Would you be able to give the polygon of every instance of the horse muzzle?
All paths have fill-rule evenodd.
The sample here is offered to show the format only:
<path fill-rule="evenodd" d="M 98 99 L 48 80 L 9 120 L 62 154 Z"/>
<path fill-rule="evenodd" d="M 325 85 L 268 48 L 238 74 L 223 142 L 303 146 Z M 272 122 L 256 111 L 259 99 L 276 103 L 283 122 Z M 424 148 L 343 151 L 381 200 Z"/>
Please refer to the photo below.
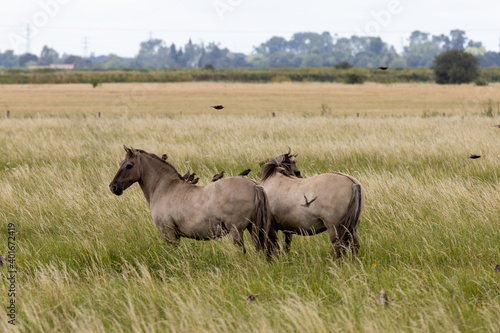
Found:
<path fill-rule="evenodd" d="M 116 184 L 111 183 L 109 186 L 110 191 L 114 194 L 118 196 L 120 196 L 123 192 L 123 187 Z"/>

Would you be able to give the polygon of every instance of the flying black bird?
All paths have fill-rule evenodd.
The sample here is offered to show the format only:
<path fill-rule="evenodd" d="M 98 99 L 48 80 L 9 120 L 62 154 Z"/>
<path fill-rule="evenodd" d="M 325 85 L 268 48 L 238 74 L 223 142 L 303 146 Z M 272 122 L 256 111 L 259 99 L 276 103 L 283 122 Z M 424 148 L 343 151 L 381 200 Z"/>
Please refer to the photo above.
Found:
<path fill-rule="evenodd" d="M 215 105 L 211 107 L 215 109 L 217 110 L 220 110 L 224 108 L 224 106 L 222 105 Z"/>
<path fill-rule="evenodd" d="M 472 154 L 470 154 L 469 158 L 473 159 L 477 159 L 481 157 L 480 155 Z"/>
<path fill-rule="evenodd" d="M 188 177 L 187 182 L 192 182 L 194 180 L 196 173 L 193 173 Z"/>
<path fill-rule="evenodd" d="M 257 297 L 260 294 L 252 294 L 248 296 L 246 300 L 246 303 L 247 305 L 255 301 Z"/>
<path fill-rule="evenodd" d="M 380 301 L 382 305 L 386 308 L 389 306 L 389 299 L 386 293 L 384 288 L 382 288 L 379 295 Z"/>
<path fill-rule="evenodd" d="M 497 264 L 495 268 L 495 273 L 500 273 L 500 264 Z"/>
<path fill-rule="evenodd" d="M 162 158 L 162 160 L 166 161 L 168 158 L 167 154 L 163 154 L 161 158 Z"/>
<path fill-rule="evenodd" d="M 182 179 L 187 181 L 190 175 L 190 171 L 188 170 L 186 174 L 183 176 L 182 175 Z"/>
<path fill-rule="evenodd" d="M 304 194 L 304 196 L 306 203 L 301 205 L 302 206 L 307 208 L 308 207 L 318 198 L 316 197 L 310 201 L 309 202 L 307 198 Z"/>
<path fill-rule="evenodd" d="M 4 266 L 4 265 L 7 261 L 7 257 L 4 255 L 0 255 L 0 266 Z"/>
<path fill-rule="evenodd" d="M 199 177 L 195 178 L 192 182 L 191 180 L 191 184 L 195 185 L 196 184 L 197 184 L 200 178 Z"/>
<path fill-rule="evenodd" d="M 247 169 L 243 171 L 238 175 L 241 176 L 247 176 L 251 171 L 251 169 Z"/>
<path fill-rule="evenodd" d="M 222 179 L 224 175 L 224 171 L 222 171 L 222 172 L 213 176 L 212 182 L 214 182 L 221 179 L 221 177 Z"/>
<path fill-rule="evenodd" d="M 382 70 L 386 70 L 390 67 L 386 66 L 379 66 L 378 69 Z"/>

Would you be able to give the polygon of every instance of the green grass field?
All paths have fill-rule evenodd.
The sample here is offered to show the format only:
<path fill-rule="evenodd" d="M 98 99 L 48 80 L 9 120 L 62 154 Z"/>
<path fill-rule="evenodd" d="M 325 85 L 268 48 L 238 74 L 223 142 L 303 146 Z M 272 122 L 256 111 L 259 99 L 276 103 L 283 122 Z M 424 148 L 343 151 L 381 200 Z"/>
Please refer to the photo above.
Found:
<path fill-rule="evenodd" d="M 498 332 L 500 325 L 500 274 L 495 272 L 495 265 L 500 264 L 500 177 L 500 129 L 491 126 L 500 123 L 497 109 L 500 85 L 491 84 L 482 90 L 473 85 L 437 86 L 432 84 L 348 86 L 316 83 L 276 84 L 183 83 L 158 85 L 133 95 L 141 84 L 103 85 L 95 89 L 85 85 L 31 86 L 1 86 L 0 104 L 12 111 L 9 120 L 0 112 L 0 253 L 7 253 L 8 223 L 16 225 L 16 326 L 9 325 L 6 313 L 10 300 L 7 268 L 1 268 L 0 299 L 0 331 L 10 332 L 462 332 Z M 248 233 L 245 239 L 249 252 L 244 256 L 226 236 L 221 243 L 182 239 L 179 248 L 168 248 L 152 221 L 148 206 L 138 185 L 134 185 L 117 198 L 107 188 L 124 156 L 123 143 L 161 156 L 165 152 L 181 174 L 189 169 L 201 176 L 200 185 L 208 184 L 214 174 L 222 170 L 233 176 L 250 167 L 250 177 L 259 180 L 262 163 L 292 148 L 304 177 L 336 170 L 351 174 L 363 183 L 366 199 L 359 231 L 361 245 L 359 261 L 335 262 L 327 233 L 309 237 L 295 236 L 290 253 L 270 261 L 253 251 Z M 136 96 L 135 104 L 112 106 L 122 96 Z M 387 309 L 379 302 L 379 292 L 384 287 L 391 301 Z M 208 107 L 219 102 L 227 106 L 221 113 Z M 246 305 L 245 300 L 251 294 L 259 294 L 255 302 Z M 470 153 L 482 155 L 478 160 L 468 159 Z"/>

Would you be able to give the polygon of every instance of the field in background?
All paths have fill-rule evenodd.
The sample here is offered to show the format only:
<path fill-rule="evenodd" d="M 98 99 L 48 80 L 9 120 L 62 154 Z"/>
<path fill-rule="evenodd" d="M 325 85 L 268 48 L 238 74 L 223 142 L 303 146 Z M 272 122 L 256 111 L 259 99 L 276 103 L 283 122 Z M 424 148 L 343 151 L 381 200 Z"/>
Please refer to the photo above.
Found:
<path fill-rule="evenodd" d="M 0 331 L 40 332 L 199 331 L 309 332 L 497 331 L 500 326 L 500 275 L 493 272 L 500 259 L 499 205 L 500 129 L 491 126 L 500 123 L 497 107 L 500 86 L 375 85 L 349 86 L 333 84 L 270 84 L 184 83 L 159 85 L 147 88 L 142 84 L 105 84 L 95 89 L 84 85 L 0 86 L 0 106 L 11 109 L 10 120 L 0 113 L 0 244 L 7 244 L 7 223 L 15 223 L 17 232 L 17 326 L 8 326 L 5 311 L 0 311 Z M 334 263 L 327 233 L 311 237 L 294 237 L 291 253 L 271 261 L 255 254 L 246 235 L 247 255 L 240 254 L 227 237 L 221 242 L 204 242 L 182 239 L 179 249 L 168 249 L 154 225 L 140 188 L 135 184 L 120 197 L 113 196 L 107 187 L 124 155 L 123 143 L 160 155 L 165 153 L 182 174 L 189 169 L 201 176 L 200 185 L 207 184 L 215 173 L 223 170 L 233 176 L 250 167 L 252 179 L 259 179 L 263 162 L 286 151 L 288 145 L 298 155 L 298 166 L 306 177 L 330 171 L 346 172 L 358 178 L 365 188 L 366 204 L 359 231 L 361 246 L 359 262 Z M 8 306 L 6 273 L 1 269 L 0 306 Z M 379 303 L 379 290 L 384 287 L 391 300 L 388 309 Z M 128 106 L 112 104 L 124 96 L 136 103 Z M 260 294 L 254 303 L 245 305 L 247 295 Z M 225 104 L 223 111 L 214 111 L 209 105 Z M 468 159 L 470 153 L 482 155 L 478 160 Z"/>
<path fill-rule="evenodd" d="M 471 115 L 485 113 L 490 107 L 492 115 L 500 113 L 500 84 L 491 84 L 487 86 L 460 85 L 412 84 L 379 84 L 349 85 L 330 83 L 285 83 L 263 84 L 196 82 L 194 83 L 147 83 L 103 84 L 95 88 L 88 84 L 60 85 L 0 85 L 0 116 L 4 116 L 7 109 L 11 111 L 11 117 L 65 117 L 76 118 L 95 117 L 99 111 L 103 118 L 124 117 L 173 117 L 183 115 L 209 115 L 216 118 L 222 115 L 248 115 L 270 117 L 273 112 L 279 117 L 300 116 L 356 116 L 359 112 L 359 116 L 434 116 Z M 222 111 L 216 111 L 209 106 L 222 103 L 226 108 Z"/>

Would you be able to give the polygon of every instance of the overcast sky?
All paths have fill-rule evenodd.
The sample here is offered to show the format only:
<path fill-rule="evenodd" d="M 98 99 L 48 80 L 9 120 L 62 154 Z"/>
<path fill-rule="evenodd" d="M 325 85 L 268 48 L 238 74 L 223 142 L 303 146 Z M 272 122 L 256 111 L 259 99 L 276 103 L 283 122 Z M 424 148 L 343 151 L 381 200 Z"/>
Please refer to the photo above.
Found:
<path fill-rule="evenodd" d="M 29 21 L 31 28 L 30 51 L 39 55 L 44 44 L 61 53 L 83 55 L 87 43 L 87 54 L 106 55 L 110 53 L 130 57 L 137 55 L 140 42 L 152 37 L 162 39 L 168 44 L 174 43 L 182 47 L 190 38 L 196 43 L 214 41 L 234 52 L 251 53 L 254 47 L 274 36 L 289 38 L 296 32 L 329 32 L 340 37 L 349 37 L 354 34 L 361 36 L 379 36 L 386 42 L 395 46 L 398 51 L 405 45 L 411 32 L 417 30 L 434 34 L 448 34 L 451 29 L 465 30 L 469 39 L 482 42 L 488 51 L 499 51 L 500 37 L 500 0 L 453 1 L 429 0 L 384 0 L 330 1 L 310 0 L 306 1 L 288 0 L 196 0 L 182 1 L 160 0 L 25 0 L 7 1 L 0 2 L 0 52 L 12 48 L 17 55 L 26 52 L 26 29 Z"/>

